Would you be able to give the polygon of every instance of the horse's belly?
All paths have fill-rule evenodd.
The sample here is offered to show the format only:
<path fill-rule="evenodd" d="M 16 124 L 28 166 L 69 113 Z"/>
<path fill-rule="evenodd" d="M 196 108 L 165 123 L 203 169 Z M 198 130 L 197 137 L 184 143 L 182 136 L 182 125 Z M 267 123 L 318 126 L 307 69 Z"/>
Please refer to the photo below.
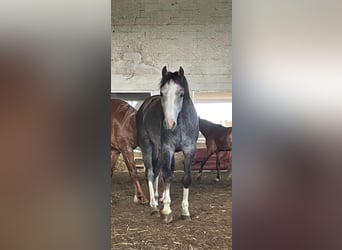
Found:
<path fill-rule="evenodd" d="M 228 151 L 232 149 L 231 147 L 232 146 L 227 143 L 219 143 L 215 146 L 217 146 L 217 149 L 221 151 L 221 150 L 223 151 L 227 150 Z"/>

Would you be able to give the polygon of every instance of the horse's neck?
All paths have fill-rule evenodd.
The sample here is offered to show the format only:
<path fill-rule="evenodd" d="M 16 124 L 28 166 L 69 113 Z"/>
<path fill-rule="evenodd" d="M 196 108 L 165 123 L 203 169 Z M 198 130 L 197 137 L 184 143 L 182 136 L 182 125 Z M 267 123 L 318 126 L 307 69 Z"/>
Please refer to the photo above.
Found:
<path fill-rule="evenodd" d="M 206 137 L 209 135 L 209 132 L 212 126 L 212 125 L 206 122 L 200 122 L 200 124 L 199 129 L 202 134 Z"/>
<path fill-rule="evenodd" d="M 193 103 L 190 97 L 188 96 L 186 97 L 184 97 L 183 103 L 183 107 L 182 111 L 186 112 L 190 110 L 195 110 L 194 104 Z"/>
<path fill-rule="evenodd" d="M 197 115 L 195 107 L 190 97 L 188 98 L 184 97 L 182 111 L 180 113 L 180 117 L 183 117 L 180 119 L 183 119 L 187 121 L 192 121 L 193 119 L 197 119 Z"/>

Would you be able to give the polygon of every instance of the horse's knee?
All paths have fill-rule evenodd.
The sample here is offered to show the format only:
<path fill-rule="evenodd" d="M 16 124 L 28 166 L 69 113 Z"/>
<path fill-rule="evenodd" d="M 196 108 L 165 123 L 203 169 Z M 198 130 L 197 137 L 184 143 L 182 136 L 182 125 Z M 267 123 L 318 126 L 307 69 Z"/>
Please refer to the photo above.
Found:
<path fill-rule="evenodd" d="M 152 180 L 151 181 L 155 179 L 155 176 L 152 170 L 153 169 L 148 169 L 147 172 L 146 176 L 148 180 Z"/>
<path fill-rule="evenodd" d="M 166 183 L 170 183 L 172 180 L 173 171 L 172 170 L 168 170 L 164 172 L 164 182 Z"/>
<path fill-rule="evenodd" d="M 191 175 L 184 175 L 182 181 L 182 185 L 183 183 L 184 188 L 187 188 L 191 185 L 192 179 Z"/>

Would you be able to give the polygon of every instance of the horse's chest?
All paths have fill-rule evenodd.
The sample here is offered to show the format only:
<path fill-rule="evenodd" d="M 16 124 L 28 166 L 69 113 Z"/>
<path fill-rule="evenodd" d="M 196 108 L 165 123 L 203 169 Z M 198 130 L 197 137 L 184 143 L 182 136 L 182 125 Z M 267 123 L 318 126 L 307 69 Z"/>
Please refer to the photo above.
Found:
<path fill-rule="evenodd" d="M 181 133 L 182 132 L 178 130 L 168 131 L 164 130 L 164 132 L 162 138 L 163 139 L 166 141 L 170 142 L 171 143 L 176 143 L 180 142 L 182 137 Z"/>
<path fill-rule="evenodd" d="M 172 131 L 167 131 L 164 138 L 164 143 L 175 146 L 176 148 L 181 147 L 182 143 L 183 145 L 185 141 L 186 141 L 184 137 L 185 137 L 184 132 L 183 134 L 181 130 L 176 130 Z"/>

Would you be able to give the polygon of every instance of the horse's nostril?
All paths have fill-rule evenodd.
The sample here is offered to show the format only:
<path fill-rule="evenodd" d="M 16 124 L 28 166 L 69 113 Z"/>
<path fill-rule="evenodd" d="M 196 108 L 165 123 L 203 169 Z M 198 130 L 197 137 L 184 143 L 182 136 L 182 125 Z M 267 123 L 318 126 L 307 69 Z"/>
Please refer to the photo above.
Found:
<path fill-rule="evenodd" d="M 175 124 L 175 121 L 172 119 L 168 119 L 168 124 L 170 129 L 174 128 Z"/>
<path fill-rule="evenodd" d="M 172 129 L 176 127 L 176 122 L 171 118 L 169 119 L 165 119 L 163 122 L 163 126 L 167 129 Z"/>

